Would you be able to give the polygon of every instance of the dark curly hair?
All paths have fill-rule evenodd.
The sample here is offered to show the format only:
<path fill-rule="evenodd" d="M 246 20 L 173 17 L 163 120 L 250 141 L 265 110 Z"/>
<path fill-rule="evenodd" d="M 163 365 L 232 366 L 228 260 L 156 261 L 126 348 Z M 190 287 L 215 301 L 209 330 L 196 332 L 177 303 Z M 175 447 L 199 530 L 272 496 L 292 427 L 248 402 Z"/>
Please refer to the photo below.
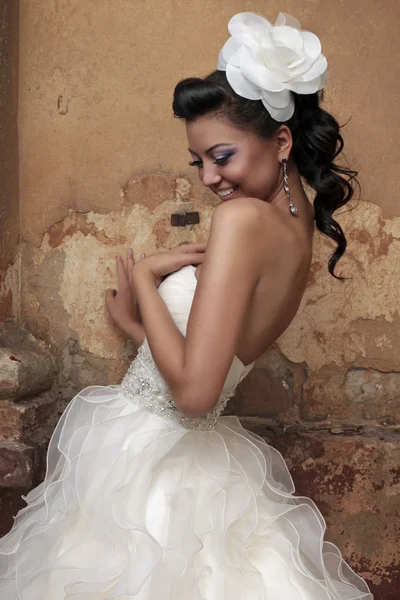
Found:
<path fill-rule="evenodd" d="M 354 193 L 354 183 L 358 184 L 356 171 L 333 163 L 341 152 L 344 144 L 339 125 L 333 116 L 320 107 L 321 93 L 302 95 L 294 93 L 295 109 L 293 116 L 284 123 L 291 131 L 293 140 L 292 155 L 300 174 L 315 191 L 314 205 L 316 226 L 319 230 L 337 243 L 337 248 L 329 258 L 328 267 L 330 274 L 339 279 L 343 279 L 334 272 L 336 264 L 345 251 L 347 244 L 346 238 L 340 225 L 332 216 L 335 211 L 350 201 Z M 261 101 L 248 100 L 236 94 L 229 84 L 224 71 L 215 71 L 204 78 L 188 78 L 179 82 L 174 90 L 173 105 L 174 115 L 178 118 L 190 121 L 209 113 L 222 113 L 233 125 L 243 130 L 249 130 L 264 139 L 270 138 L 284 124 L 274 120 L 265 108 Z"/>

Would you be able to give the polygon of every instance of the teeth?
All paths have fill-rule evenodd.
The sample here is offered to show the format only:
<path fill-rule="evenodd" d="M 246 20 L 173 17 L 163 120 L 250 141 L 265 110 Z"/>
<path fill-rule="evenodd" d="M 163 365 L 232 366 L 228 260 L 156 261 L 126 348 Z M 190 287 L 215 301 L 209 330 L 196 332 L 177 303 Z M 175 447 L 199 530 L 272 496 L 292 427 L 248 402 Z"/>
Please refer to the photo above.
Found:
<path fill-rule="evenodd" d="M 237 190 L 237 186 L 231 188 L 230 189 L 218 192 L 218 194 L 220 197 L 224 197 L 231 194 L 236 188 Z"/>

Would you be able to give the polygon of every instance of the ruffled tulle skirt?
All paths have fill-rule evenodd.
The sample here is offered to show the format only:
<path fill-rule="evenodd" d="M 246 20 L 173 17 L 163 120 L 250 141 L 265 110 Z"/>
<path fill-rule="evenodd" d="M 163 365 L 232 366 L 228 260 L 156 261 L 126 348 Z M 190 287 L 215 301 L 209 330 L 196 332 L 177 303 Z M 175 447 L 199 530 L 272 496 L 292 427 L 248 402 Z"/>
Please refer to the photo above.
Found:
<path fill-rule="evenodd" d="M 118 386 L 87 388 L 77 395 L 64 412 L 50 443 L 46 480 L 26 497 L 27 507 L 18 514 L 12 531 L 0 541 L 0 600 L 103 600 L 107 599 L 164 600 L 340 600 L 372 599 L 367 584 L 350 569 L 335 546 L 323 541 L 325 522 L 311 499 L 293 496 L 293 483 L 282 456 L 260 438 L 243 429 L 236 417 L 221 417 L 213 431 L 196 431 L 184 429 L 175 422 L 166 420 L 127 400 Z"/>

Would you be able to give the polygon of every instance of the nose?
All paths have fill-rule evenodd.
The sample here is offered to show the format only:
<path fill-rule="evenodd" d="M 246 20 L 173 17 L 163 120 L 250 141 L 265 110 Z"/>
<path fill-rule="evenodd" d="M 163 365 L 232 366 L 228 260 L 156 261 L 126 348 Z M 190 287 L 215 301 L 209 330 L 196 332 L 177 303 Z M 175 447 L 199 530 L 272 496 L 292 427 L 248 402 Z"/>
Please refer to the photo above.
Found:
<path fill-rule="evenodd" d="M 200 173 L 200 178 L 203 184 L 208 187 L 218 184 L 222 178 L 218 171 L 218 166 L 210 161 L 205 161 L 202 169 Z"/>

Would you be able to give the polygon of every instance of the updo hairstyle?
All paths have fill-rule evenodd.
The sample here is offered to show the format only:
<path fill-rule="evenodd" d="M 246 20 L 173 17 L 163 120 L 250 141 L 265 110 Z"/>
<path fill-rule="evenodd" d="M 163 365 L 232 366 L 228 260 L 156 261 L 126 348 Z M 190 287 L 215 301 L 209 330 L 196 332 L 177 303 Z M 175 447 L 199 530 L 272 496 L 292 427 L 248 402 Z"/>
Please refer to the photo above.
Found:
<path fill-rule="evenodd" d="M 336 264 L 345 251 L 347 244 L 346 238 L 340 225 L 332 216 L 334 212 L 349 202 L 354 195 L 354 185 L 357 181 L 357 171 L 335 164 L 335 160 L 342 151 L 344 143 L 340 131 L 340 126 L 333 116 L 320 107 L 321 92 L 307 95 L 294 94 L 295 108 L 293 116 L 284 123 L 278 122 L 272 118 L 260 100 L 248 100 L 235 93 L 227 81 L 225 72 L 217 70 L 204 78 L 188 78 L 179 82 L 174 90 L 173 111 L 175 116 L 186 121 L 192 121 L 199 117 L 209 114 L 221 114 L 233 125 L 242 130 L 250 131 L 263 139 L 269 139 L 284 124 L 291 130 L 293 141 L 291 158 L 295 163 L 300 174 L 308 184 L 316 193 L 313 201 L 317 228 L 324 234 L 336 242 L 337 247 L 328 260 L 329 273 L 338 279 L 343 279 L 334 272 Z"/>

